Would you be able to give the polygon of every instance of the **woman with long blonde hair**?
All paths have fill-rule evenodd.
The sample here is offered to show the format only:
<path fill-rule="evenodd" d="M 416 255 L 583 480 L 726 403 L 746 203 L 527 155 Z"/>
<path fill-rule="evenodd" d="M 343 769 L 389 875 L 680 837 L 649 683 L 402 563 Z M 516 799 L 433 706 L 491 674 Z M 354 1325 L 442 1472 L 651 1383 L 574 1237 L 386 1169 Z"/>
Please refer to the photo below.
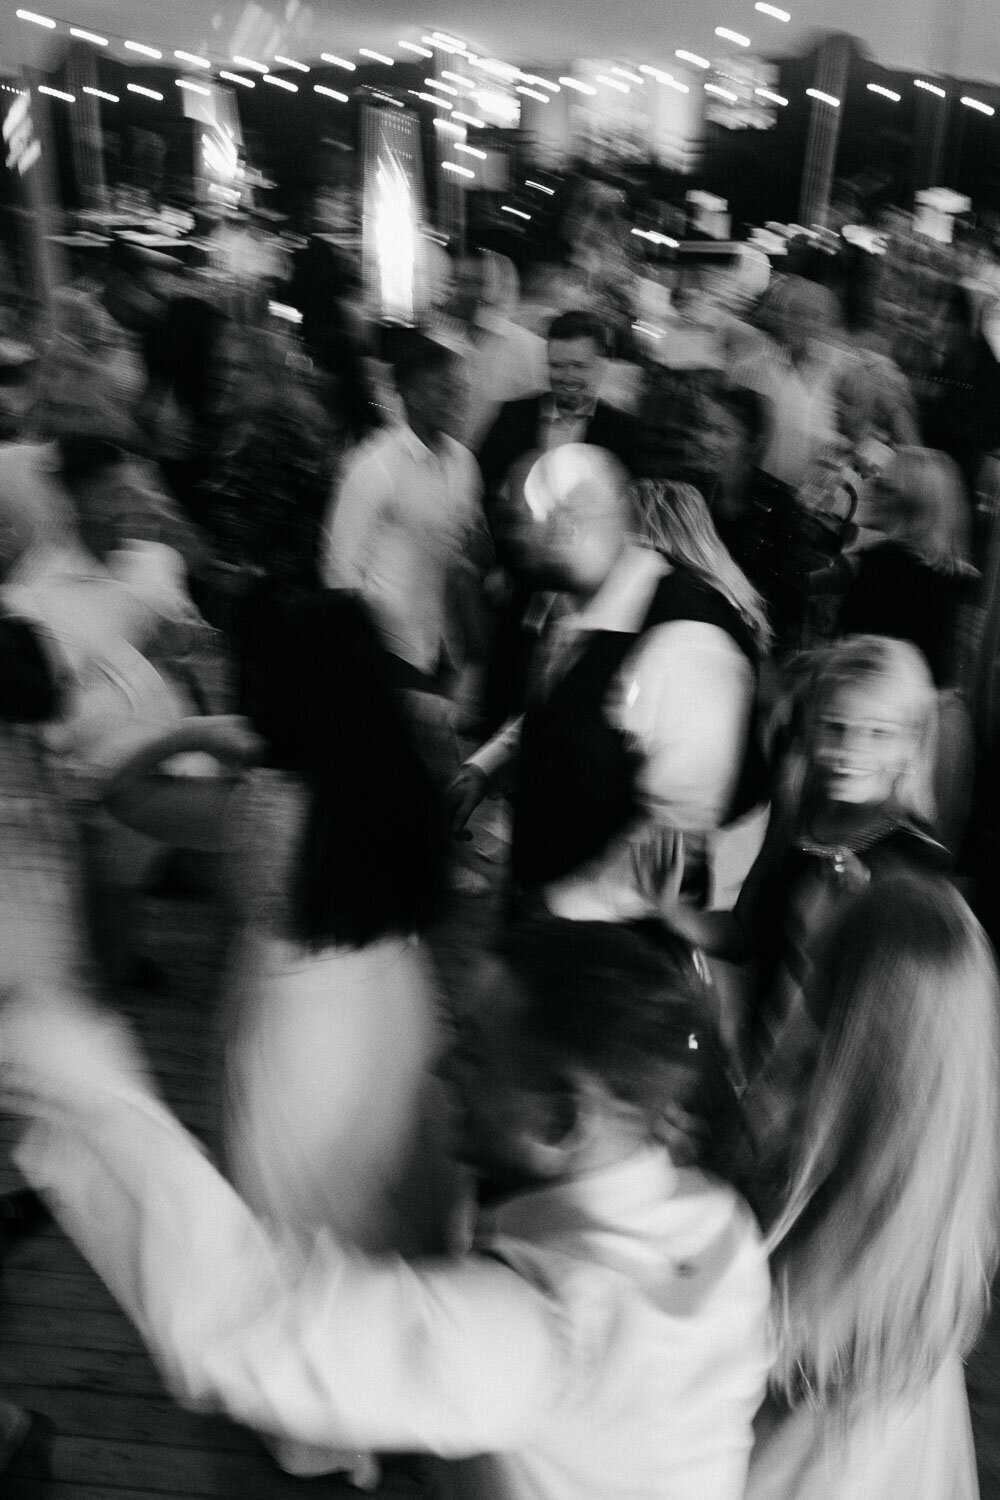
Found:
<path fill-rule="evenodd" d="M 843 600 L 838 628 L 845 634 L 876 633 L 912 641 L 926 655 L 938 686 L 950 685 L 956 613 L 968 595 L 971 582 L 978 576 L 970 562 L 971 508 L 960 471 L 948 455 L 926 448 L 911 446 L 899 448 L 882 473 L 870 481 L 862 496 L 858 519 L 880 538 L 858 556 L 856 577 Z"/>
<path fill-rule="evenodd" d="M 707 504 L 698 489 L 689 483 L 644 479 L 636 482 L 633 488 L 641 537 L 671 562 L 684 568 L 726 599 L 751 633 L 759 653 L 763 654 L 770 643 L 771 633 L 764 601 L 730 555 L 719 535 Z"/>
<path fill-rule="evenodd" d="M 776 1140 L 774 1101 L 749 1100 L 772 1125 L 763 1153 L 775 1169 L 756 1193 L 771 1253 L 776 1359 L 769 1402 L 761 1413 L 748 1490 L 749 1500 L 970 1500 L 979 1495 L 962 1366 L 983 1320 L 997 1260 L 1000 1151 L 998 976 L 987 940 L 961 897 L 942 878 L 895 875 L 861 892 L 831 925 L 807 995 L 821 1037 L 806 1089 L 789 1108 Z"/>

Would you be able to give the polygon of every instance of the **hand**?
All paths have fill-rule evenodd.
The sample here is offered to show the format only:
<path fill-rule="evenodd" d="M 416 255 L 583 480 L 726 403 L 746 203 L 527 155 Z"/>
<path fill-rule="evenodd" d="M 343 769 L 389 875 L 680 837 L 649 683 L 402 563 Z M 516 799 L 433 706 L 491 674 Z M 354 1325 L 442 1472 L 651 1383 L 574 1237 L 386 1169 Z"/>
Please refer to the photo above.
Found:
<path fill-rule="evenodd" d="M 488 786 L 488 776 L 475 764 L 465 764 L 447 788 L 446 797 L 451 829 L 453 833 L 458 834 L 463 830 L 470 816 L 485 796 Z"/>
<path fill-rule="evenodd" d="M 259 760 L 265 751 L 265 742 L 246 718 L 236 715 L 217 715 L 205 717 L 198 722 L 198 745 L 192 747 L 203 751 L 227 766 L 238 768 Z"/>

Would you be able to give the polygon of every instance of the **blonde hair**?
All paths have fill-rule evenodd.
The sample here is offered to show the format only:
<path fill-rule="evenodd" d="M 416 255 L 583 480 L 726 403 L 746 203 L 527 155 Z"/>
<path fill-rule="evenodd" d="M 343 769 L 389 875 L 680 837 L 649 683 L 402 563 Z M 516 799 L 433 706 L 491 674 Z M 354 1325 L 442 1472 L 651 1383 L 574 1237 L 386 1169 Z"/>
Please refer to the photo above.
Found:
<path fill-rule="evenodd" d="M 824 1034 L 794 1153 L 785 1205 L 769 1232 L 778 1356 L 772 1381 L 791 1400 L 810 1395 L 849 1413 L 855 1402 L 894 1397 L 926 1383 L 946 1358 L 967 1353 L 982 1321 L 997 1260 L 1000 1157 L 998 978 L 988 941 L 961 897 L 942 879 L 898 875 L 860 894 L 834 925 L 816 975 L 817 999 L 825 1013 Z"/>
<path fill-rule="evenodd" d="M 876 635 L 847 636 L 800 659 L 797 689 L 804 721 L 806 759 L 811 755 L 810 741 L 813 724 L 830 696 L 842 687 L 861 686 L 878 694 L 880 690 L 893 692 L 902 702 L 903 721 L 916 735 L 916 747 L 912 762 L 902 773 L 895 787 L 895 801 L 903 813 L 930 821 L 935 814 L 934 781 L 938 743 L 938 697 L 928 665 L 920 650 L 907 641 Z M 808 765 L 804 770 L 804 780 L 808 780 Z"/>
<path fill-rule="evenodd" d="M 707 504 L 698 490 L 689 483 L 644 479 L 634 483 L 633 489 L 641 537 L 669 560 L 682 565 L 725 598 L 737 612 L 751 633 L 759 651 L 764 652 L 770 643 L 771 630 L 763 600 L 733 559 L 718 534 Z"/>
<path fill-rule="evenodd" d="M 944 453 L 923 447 L 905 446 L 898 449 L 881 477 L 881 484 L 892 478 L 892 495 L 883 500 L 887 534 L 932 568 L 947 573 L 970 573 L 971 518 L 963 480 L 957 464 Z"/>

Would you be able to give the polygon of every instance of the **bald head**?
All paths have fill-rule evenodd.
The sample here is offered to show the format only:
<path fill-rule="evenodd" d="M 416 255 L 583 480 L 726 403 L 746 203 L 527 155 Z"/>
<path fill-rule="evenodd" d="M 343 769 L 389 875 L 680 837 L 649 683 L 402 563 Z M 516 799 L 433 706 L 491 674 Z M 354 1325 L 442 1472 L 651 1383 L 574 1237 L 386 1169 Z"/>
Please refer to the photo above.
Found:
<path fill-rule="evenodd" d="M 627 546 L 633 522 L 628 475 L 613 454 L 582 443 L 558 447 L 539 458 L 524 477 L 522 491 L 532 573 L 548 586 L 585 601 L 600 589 Z"/>

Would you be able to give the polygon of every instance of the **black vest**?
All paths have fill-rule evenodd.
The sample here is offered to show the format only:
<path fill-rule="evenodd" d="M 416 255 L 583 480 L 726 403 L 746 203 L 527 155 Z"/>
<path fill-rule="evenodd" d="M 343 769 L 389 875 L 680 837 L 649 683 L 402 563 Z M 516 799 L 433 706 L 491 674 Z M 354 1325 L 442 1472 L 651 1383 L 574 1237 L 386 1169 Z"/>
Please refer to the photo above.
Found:
<path fill-rule="evenodd" d="M 640 813 L 635 784 L 640 760 L 608 718 L 607 703 L 614 680 L 641 637 L 656 626 L 687 619 L 715 625 L 730 635 L 757 670 L 757 653 L 752 637 L 736 611 L 721 595 L 684 570 L 677 567 L 660 581 L 639 632 L 592 631 L 566 672 L 542 701 L 529 701 L 523 723 L 513 812 L 512 864 L 515 880 L 523 886 L 535 886 L 561 879 L 602 854 Z M 752 806 L 741 789 L 737 801 Z"/>

